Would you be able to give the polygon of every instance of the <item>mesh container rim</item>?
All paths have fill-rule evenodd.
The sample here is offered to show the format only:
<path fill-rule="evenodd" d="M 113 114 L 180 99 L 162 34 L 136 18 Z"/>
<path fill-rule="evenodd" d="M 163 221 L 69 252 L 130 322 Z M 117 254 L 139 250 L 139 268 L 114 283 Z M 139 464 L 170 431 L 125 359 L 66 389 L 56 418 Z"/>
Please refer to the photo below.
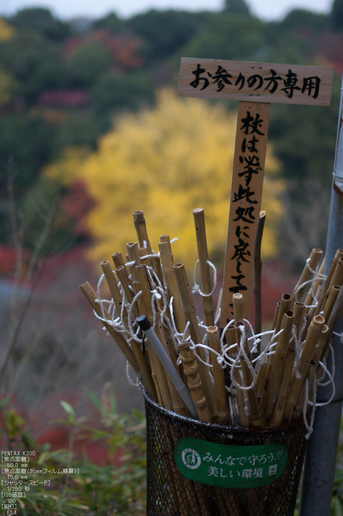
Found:
<path fill-rule="evenodd" d="M 261 428 L 257 427 L 250 427 L 248 428 L 236 426 L 226 426 L 215 423 L 209 423 L 184 416 L 163 407 L 152 399 L 143 386 L 141 386 L 141 389 L 146 402 L 153 406 L 157 410 L 168 417 L 172 417 L 174 421 L 183 422 L 189 424 L 191 423 L 194 429 L 204 430 L 208 429 L 217 430 L 223 433 L 251 435 L 252 434 L 263 434 L 283 432 L 301 426 L 305 427 L 303 420 L 301 419 L 285 424 L 278 426 Z"/>

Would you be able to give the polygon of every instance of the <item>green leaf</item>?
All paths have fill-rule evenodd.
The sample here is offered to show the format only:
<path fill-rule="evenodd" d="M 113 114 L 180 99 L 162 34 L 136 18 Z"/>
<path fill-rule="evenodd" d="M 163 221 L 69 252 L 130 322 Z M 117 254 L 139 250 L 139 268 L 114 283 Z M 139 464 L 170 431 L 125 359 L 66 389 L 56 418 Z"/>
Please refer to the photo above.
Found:
<path fill-rule="evenodd" d="M 87 394 L 90 399 L 94 404 L 100 411 L 103 409 L 101 402 L 95 395 L 93 392 L 88 389 L 86 389 Z"/>
<path fill-rule="evenodd" d="M 62 406 L 69 415 L 69 421 L 72 423 L 74 423 L 76 418 L 75 412 L 72 406 L 68 403 L 62 400 L 60 402 Z"/>
<path fill-rule="evenodd" d="M 341 502 L 338 498 L 336 498 L 334 504 L 334 515 L 337 516 L 343 516 L 343 510 Z"/>

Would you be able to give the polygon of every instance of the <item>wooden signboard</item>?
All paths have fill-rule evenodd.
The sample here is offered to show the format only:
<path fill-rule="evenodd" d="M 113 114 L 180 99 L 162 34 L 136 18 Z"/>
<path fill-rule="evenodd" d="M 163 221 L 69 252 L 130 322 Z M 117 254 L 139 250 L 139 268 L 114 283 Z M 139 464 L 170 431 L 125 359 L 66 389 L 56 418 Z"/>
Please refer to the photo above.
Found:
<path fill-rule="evenodd" d="M 242 101 L 273 103 L 300 104 L 306 104 L 320 106 L 330 106 L 334 68 L 321 67 L 247 62 L 189 58 L 182 58 L 181 63 L 179 81 L 179 95 L 205 98 L 230 99 Z"/>
<path fill-rule="evenodd" d="M 334 70 L 330 68 L 307 66 L 200 59 L 196 58 L 182 58 L 179 81 L 179 95 L 204 98 L 231 99 L 239 100 L 237 127 L 228 234 L 226 249 L 221 319 L 220 323 L 221 329 L 233 318 L 232 297 L 233 293 L 242 293 L 244 297 L 244 318 L 249 319 L 252 301 L 254 260 L 253 252 L 261 203 L 270 110 L 270 103 L 302 104 L 324 106 L 330 105 Z"/>

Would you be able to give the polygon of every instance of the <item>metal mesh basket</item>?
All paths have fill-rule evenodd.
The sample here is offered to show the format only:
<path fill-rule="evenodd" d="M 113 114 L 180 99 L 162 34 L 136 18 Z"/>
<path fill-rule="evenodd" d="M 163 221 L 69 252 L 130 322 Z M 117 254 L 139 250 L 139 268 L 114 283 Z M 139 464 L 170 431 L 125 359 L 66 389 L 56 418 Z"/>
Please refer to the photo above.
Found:
<path fill-rule="evenodd" d="M 293 516 L 295 508 L 306 444 L 304 424 L 299 423 L 266 430 L 256 430 L 226 427 L 205 423 L 184 417 L 160 407 L 144 393 L 147 424 L 147 516 L 188 516 L 192 515 L 217 516 Z M 230 476 L 236 475 L 238 481 L 248 486 L 255 485 L 258 475 L 264 468 L 275 473 L 276 452 L 270 453 L 271 449 L 275 450 L 280 449 L 286 450 L 282 474 L 274 481 L 275 477 L 267 478 L 268 485 L 253 487 L 230 488 Z M 193 478 L 200 463 L 206 470 L 206 482 L 200 482 Z M 181 472 L 179 456 L 183 458 L 191 453 L 191 459 L 185 470 Z M 207 452 L 201 456 L 196 450 L 206 446 L 211 450 L 219 444 L 216 452 Z M 233 459 L 229 452 L 237 449 L 242 451 L 239 458 Z M 238 468 L 232 472 L 227 468 L 235 461 Z M 182 443 L 187 443 L 181 454 Z M 229 483 L 229 487 L 222 487 L 223 483 Z"/>

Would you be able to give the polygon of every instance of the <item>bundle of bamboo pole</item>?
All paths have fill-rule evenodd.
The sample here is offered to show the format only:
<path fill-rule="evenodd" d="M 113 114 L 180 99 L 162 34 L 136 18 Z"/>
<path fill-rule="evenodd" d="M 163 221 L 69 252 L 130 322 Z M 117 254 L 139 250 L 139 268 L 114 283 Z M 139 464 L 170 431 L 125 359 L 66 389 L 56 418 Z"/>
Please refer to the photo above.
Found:
<path fill-rule="evenodd" d="M 95 313 L 121 350 L 147 392 L 154 401 L 167 409 L 188 417 L 196 417 L 200 420 L 227 426 L 258 427 L 274 427 L 300 418 L 314 400 L 316 385 L 324 373 L 329 344 L 337 317 L 342 314 L 343 250 L 338 250 L 327 279 L 322 275 L 324 260 L 322 250 L 314 248 L 292 293 L 282 295 L 276 309 L 272 330 L 266 334 L 270 340 L 261 353 L 259 342 L 249 322 L 243 319 L 244 297 L 237 292 L 232 298 L 234 318 L 225 328 L 218 328 L 215 324 L 211 277 L 206 238 L 204 211 L 198 208 L 193 212 L 196 232 L 205 323 L 201 322 L 196 313 L 192 292 L 183 263 L 175 263 L 169 235 L 162 235 L 158 244 L 159 254 L 154 252 L 150 243 L 143 211 L 133 215 L 138 242 L 128 242 L 126 260 L 119 251 L 112 255 L 113 265 L 108 260 L 101 264 L 103 274 L 101 280 L 106 282 L 111 300 L 103 300 L 100 287 L 97 294 L 87 282 L 80 287 Z M 144 316 L 155 337 L 148 339 L 138 322 Z M 187 391 L 191 403 L 180 386 L 180 382 Z M 158 345 L 164 350 L 159 352 Z"/>

